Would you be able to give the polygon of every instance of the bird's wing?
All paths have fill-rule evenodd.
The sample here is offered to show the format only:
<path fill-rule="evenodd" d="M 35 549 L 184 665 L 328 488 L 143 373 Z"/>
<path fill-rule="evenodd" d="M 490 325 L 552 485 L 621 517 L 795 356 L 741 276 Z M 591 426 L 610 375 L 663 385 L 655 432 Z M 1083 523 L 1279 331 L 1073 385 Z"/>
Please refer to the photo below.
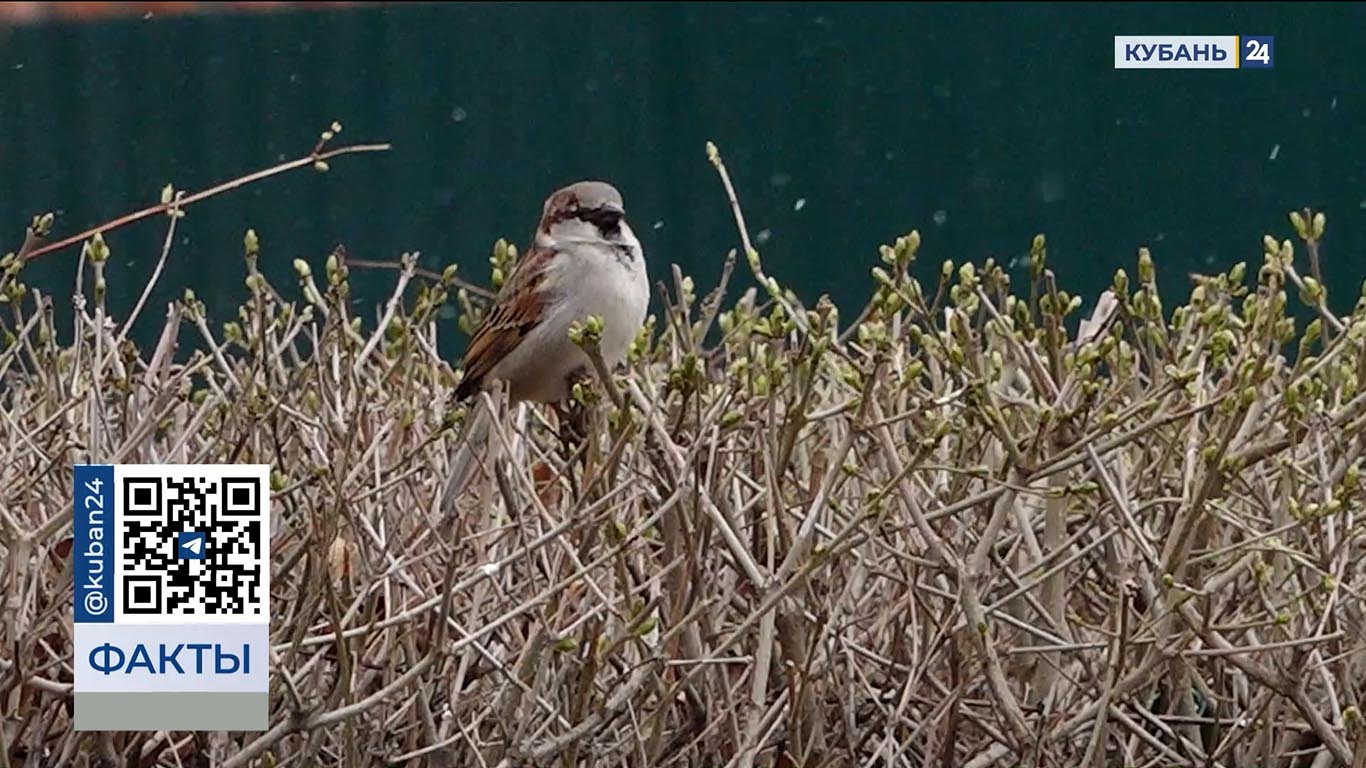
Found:
<path fill-rule="evenodd" d="M 462 360 L 464 377 L 456 391 L 456 399 L 463 399 L 481 388 L 485 376 L 541 322 L 545 305 L 545 287 L 546 269 L 556 252 L 553 248 L 533 247 L 525 255 L 499 293 L 494 305 L 473 336 Z"/>

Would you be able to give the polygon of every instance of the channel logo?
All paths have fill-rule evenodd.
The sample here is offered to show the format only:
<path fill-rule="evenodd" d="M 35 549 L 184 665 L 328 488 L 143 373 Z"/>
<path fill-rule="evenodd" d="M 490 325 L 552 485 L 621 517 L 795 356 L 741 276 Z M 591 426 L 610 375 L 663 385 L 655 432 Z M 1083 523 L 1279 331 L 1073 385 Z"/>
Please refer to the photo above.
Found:
<path fill-rule="evenodd" d="M 1249 35 L 1245 36 L 1114 36 L 1115 69 L 1274 69 L 1274 35 Z"/>
<path fill-rule="evenodd" d="M 73 466 L 73 548 L 74 728 L 79 731 L 267 731 L 269 723 L 270 498 L 268 465 L 77 465 Z"/>

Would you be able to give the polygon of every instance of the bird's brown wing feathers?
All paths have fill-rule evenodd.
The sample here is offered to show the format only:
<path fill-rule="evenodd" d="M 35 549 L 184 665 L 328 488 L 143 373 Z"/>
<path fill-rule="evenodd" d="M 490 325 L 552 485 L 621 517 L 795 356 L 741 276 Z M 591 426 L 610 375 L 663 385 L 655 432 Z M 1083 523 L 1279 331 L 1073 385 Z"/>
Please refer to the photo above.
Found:
<path fill-rule="evenodd" d="M 463 399 L 482 388 L 485 376 L 540 323 L 545 302 L 542 290 L 546 266 L 555 253 L 553 249 L 533 247 L 524 256 L 499 294 L 493 307 L 473 336 L 462 361 L 464 377 L 456 391 L 456 399 Z"/>

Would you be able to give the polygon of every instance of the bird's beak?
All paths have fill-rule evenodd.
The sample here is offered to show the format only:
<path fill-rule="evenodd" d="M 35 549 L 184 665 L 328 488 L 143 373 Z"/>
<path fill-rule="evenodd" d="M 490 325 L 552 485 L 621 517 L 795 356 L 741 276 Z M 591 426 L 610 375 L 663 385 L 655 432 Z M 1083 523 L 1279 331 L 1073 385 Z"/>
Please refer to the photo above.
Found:
<path fill-rule="evenodd" d="M 603 210 L 614 215 L 619 218 L 624 216 L 624 208 L 618 204 L 609 202 L 603 205 Z"/>

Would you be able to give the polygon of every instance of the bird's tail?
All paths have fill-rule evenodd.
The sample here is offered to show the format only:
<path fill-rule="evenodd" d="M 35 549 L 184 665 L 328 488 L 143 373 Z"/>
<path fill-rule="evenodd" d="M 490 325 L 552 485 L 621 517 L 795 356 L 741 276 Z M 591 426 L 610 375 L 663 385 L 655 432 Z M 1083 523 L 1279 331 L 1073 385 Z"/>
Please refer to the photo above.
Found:
<path fill-rule="evenodd" d="M 447 520 L 455 515 L 455 501 L 465 489 L 480 463 L 479 455 L 486 452 L 489 437 L 490 414 L 485 397 L 474 397 L 471 417 L 464 426 L 447 466 L 447 476 L 439 507 L 440 515 Z"/>

